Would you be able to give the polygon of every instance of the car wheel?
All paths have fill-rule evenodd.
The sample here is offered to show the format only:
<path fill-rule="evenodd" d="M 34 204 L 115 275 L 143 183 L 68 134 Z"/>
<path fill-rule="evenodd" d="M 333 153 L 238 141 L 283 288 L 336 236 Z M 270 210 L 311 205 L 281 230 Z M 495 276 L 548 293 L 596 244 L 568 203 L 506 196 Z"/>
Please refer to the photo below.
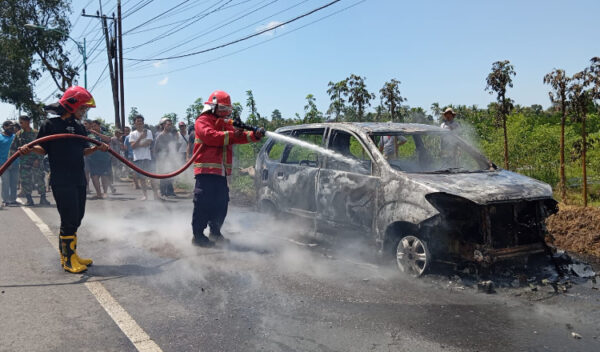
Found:
<path fill-rule="evenodd" d="M 279 215 L 279 213 L 277 209 L 274 204 L 269 201 L 261 201 L 259 207 L 259 212 L 264 214 L 273 219 L 277 219 Z"/>
<path fill-rule="evenodd" d="M 404 273 L 417 277 L 422 275 L 429 267 L 431 260 L 431 256 L 425 241 L 415 236 L 409 235 L 410 236 L 405 236 L 400 239 L 396 248 L 396 259 L 399 269 Z"/>

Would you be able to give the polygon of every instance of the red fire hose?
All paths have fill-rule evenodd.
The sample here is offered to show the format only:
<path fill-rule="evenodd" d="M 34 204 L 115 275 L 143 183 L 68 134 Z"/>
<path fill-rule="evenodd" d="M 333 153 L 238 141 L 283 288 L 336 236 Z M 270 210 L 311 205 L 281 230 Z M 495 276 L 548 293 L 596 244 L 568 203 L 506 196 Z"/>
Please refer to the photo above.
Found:
<path fill-rule="evenodd" d="M 108 152 L 132 169 L 137 172 L 151 178 L 161 179 L 173 177 L 181 173 L 188 168 L 195 158 L 199 154 L 200 150 L 196 151 L 190 159 L 179 169 L 173 172 L 166 174 L 157 174 L 146 171 L 138 167 L 123 157 L 117 152 L 109 148 Z M 41 143 L 58 139 L 67 138 L 74 138 L 81 139 L 100 146 L 103 143 L 85 136 L 74 134 L 67 134 L 57 134 L 44 137 L 35 140 L 25 145 L 30 148 Z M 17 151 L 0 167 L 0 175 L 2 175 L 5 171 L 21 154 Z"/>

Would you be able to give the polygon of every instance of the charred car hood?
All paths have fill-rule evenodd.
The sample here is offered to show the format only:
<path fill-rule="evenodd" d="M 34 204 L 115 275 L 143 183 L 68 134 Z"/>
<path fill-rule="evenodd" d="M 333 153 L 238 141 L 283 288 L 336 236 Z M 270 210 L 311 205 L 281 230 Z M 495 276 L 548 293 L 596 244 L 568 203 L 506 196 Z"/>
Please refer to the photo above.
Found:
<path fill-rule="evenodd" d="M 548 184 L 516 173 L 504 170 L 492 171 L 474 173 L 410 174 L 410 179 L 433 189 L 433 192 L 443 192 L 465 198 L 479 204 L 514 200 L 535 199 L 552 198 L 552 189 Z"/>

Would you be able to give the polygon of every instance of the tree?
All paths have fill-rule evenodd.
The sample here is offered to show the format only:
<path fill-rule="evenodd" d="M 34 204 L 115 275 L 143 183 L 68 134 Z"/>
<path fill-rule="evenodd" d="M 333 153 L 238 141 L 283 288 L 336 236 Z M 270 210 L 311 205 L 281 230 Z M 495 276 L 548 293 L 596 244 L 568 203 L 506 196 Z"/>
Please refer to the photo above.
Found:
<path fill-rule="evenodd" d="M 134 124 L 134 120 L 135 116 L 140 115 L 139 111 L 138 111 L 137 107 L 131 107 L 130 112 L 128 116 L 128 120 L 130 125 L 133 129 Z"/>
<path fill-rule="evenodd" d="M 348 99 L 354 109 L 355 109 L 358 122 L 363 120 L 364 115 L 365 107 L 371 105 L 370 101 L 375 98 L 375 95 L 371 93 L 366 89 L 365 78 L 353 74 L 347 79 L 349 88 Z"/>
<path fill-rule="evenodd" d="M 201 113 L 203 109 L 204 106 L 203 99 L 200 97 L 194 101 L 194 103 L 189 106 L 186 110 L 186 114 L 185 119 L 186 119 L 186 123 L 188 126 L 194 124 L 196 119 Z"/>
<path fill-rule="evenodd" d="M 511 76 L 515 76 L 516 74 L 513 67 L 508 60 L 494 62 L 492 66 L 492 72 L 487 77 L 487 85 L 485 89 L 489 91 L 490 94 L 496 93 L 496 100 L 498 104 L 498 113 L 497 118 L 502 125 L 504 137 L 504 168 L 508 170 L 509 166 L 508 140 L 507 133 L 506 120 L 513 107 L 513 101 L 506 96 L 507 87 L 513 87 L 512 79 Z"/>
<path fill-rule="evenodd" d="M 312 94 L 308 94 L 306 97 L 307 104 L 304 107 L 305 115 L 303 119 L 303 123 L 316 123 L 323 122 L 323 114 L 318 110 L 315 102 L 316 98 Z"/>
<path fill-rule="evenodd" d="M 251 125 L 258 125 L 259 120 L 260 116 L 257 111 L 256 104 L 253 94 L 252 90 L 248 90 L 246 91 L 247 97 L 246 105 L 249 109 L 249 115 L 247 119 L 247 123 Z"/>
<path fill-rule="evenodd" d="M 392 121 L 396 121 L 398 116 L 397 112 L 399 106 L 400 107 L 402 102 L 407 100 L 400 95 L 399 86 L 401 82 L 393 78 L 390 82 L 385 82 L 383 87 L 380 89 L 381 99 L 382 105 L 387 108 L 390 115 Z"/>
<path fill-rule="evenodd" d="M 432 103 L 430 108 L 432 112 L 432 115 L 439 121 L 442 112 L 442 108 L 441 108 L 439 103 L 437 102 L 433 102 L 435 103 Z"/>
<path fill-rule="evenodd" d="M 565 165 L 564 147 L 565 145 L 565 126 L 567 115 L 567 110 L 568 102 L 567 95 L 570 78 L 566 75 L 564 70 L 560 69 L 554 69 L 553 71 L 545 75 L 543 81 L 546 84 L 550 84 L 554 91 L 549 92 L 549 97 L 552 103 L 559 109 L 561 114 L 560 149 L 559 190 L 562 202 L 566 202 L 566 188 Z"/>
<path fill-rule="evenodd" d="M 241 103 L 237 102 L 236 102 L 232 104 L 233 109 L 232 114 L 232 118 L 237 119 L 241 119 L 241 114 L 243 110 L 243 107 Z"/>
<path fill-rule="evenodd" d="M 164 114 L 161 119 L 163 118 L 167 118 L 171 120 L 172 124 L 175 126 L 177 124 L 178 118 L 176 113 L 166 113 L 168 114 Z"/>
<path fill-rule="evenodd" d="M 65 0 L 3 0 L 0 9 L 0 50 L 3 54 L 0 59 L 0 100 L 12 104 L 33 114 L 34 120 L 40 112 L 39 104 L 35 102 L 33 90 L 34 83 L 40 78 L 42 70 L 48 72 L 59 90 L 64 91 L 73 84 L 74 79 L 77 75 L 77 68 L 72 66 L 64 49 L 70 27 L 68 16 L 70 12 L 69 1 Z M 60 31 L 52 31 L 40 29 L 31 29 L 24 26 L 28 23 L 47 28 L 60 29 Z"/>
<path fill-rule="evenodd" d="M 335 113 L 334 121 L 339 121 L 341 113 L 344 111 L 345 106 L 345 102 L 344 98 L 349 92 L 347 83 L 349 83 L 347 79 L 340 81 L 335 83 L 331 81 L 328 84 L 329 89 L 327 91 L 330 97 L 331 103 L 327 112 L 330 116 L 333 113 Z"/>
<path fill-rule="evenodd" d="M 272 129 L 276 129 L 283 126 L 285 123 L 285 121 L 282 116 L 281 112 L 277 109 L 275 109 L 271 114 L 271 119 L 270 124 Z"/>
<path fill-rule="evenodd" d="M 582 169 L 582 194 L 584 207 L 587 207 L 587 164 L 586 159 L 587 149 L 586 122 L 588 113 L 594 108 L 594 101 L 597 97 L 595 81 L 595 75 L 594 70 L 596 69 L 594 59 L 592 59 L 592 66 L 577 73 L 572 77 L 568 90 L 568 94 L 575 117 L 576 121 L 581 123 L 581 146 L 580 150 Z"/>

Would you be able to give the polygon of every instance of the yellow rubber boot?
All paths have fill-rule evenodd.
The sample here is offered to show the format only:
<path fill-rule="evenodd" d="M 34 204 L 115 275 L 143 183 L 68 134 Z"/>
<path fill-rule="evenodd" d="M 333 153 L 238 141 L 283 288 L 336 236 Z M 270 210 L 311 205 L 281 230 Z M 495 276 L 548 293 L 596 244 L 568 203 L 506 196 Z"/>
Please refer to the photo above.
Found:
<path fill-rule="evenodd" d="M 77 233 L 75 233 L 74 248 L 75 253 L 74 254 L 77 258 L 80 264 L 82 264 L 88 266 L 92 265 L 93 261 L 92 259 L 88 258 L 83 258 L 79 257 L 76 251 L 77 249 Z"/>
<path fill-rule="evenodd" d="M 73 273 L 80 273 L 87 270 L 87 266 L 80 263 L 75 253 L 75 242 L 76 236 L 72 235 L 70 236 L 64 235 L 59 236 L 61 251 L 62 256 L 64 261 L 63 266 L 64 270 Z"/>

